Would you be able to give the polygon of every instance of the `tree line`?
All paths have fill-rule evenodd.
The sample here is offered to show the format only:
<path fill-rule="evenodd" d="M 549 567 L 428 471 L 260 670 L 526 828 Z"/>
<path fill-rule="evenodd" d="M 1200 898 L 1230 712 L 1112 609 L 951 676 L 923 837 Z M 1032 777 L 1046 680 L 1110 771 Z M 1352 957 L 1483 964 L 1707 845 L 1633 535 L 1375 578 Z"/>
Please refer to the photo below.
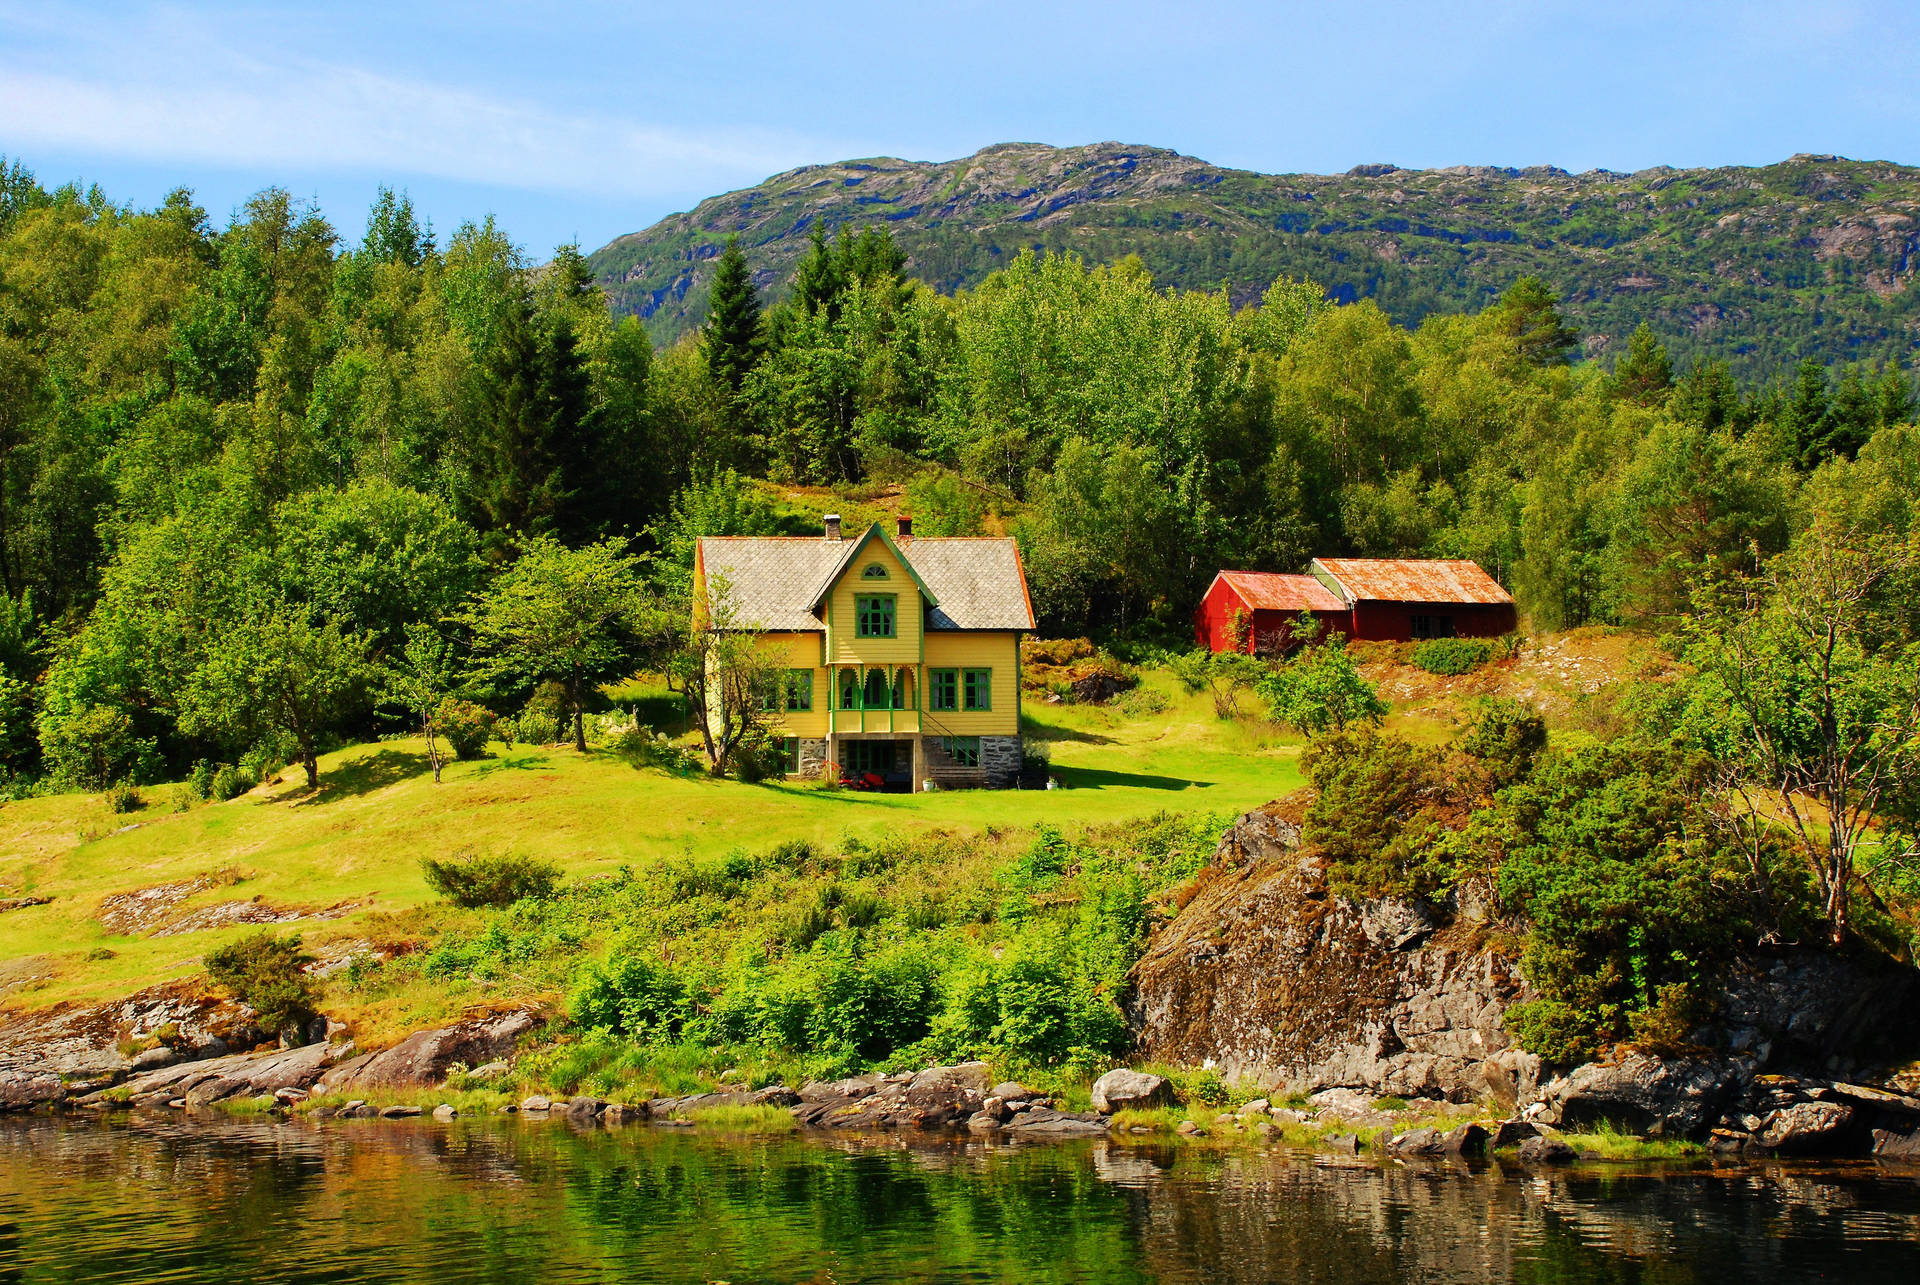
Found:
<path fill-rule="evenodd" d="M 1576 343 L 1545 286 L 1524 278 L 1487 311 L 1399 328 L 1369 302 L 1335 306 L 1314 283 L 1279 280 L 1256 306 L 1235 310 L 1223 295 L 1159 290 L 1136 260 L 1092 267 L 1071 256 L 1021 254 L 973 290 L 945 297 L 906 277 L 903 254 L 884 230 L 817 232 L 779 306 L 762 307 L 746 250 L 725 248 L 702 332 L 658 352 L 637 320 L 615 321 L 575 246 L 536 266 L 491 219 L 462 224 L 442 241 L 402 195 L 382 191 L 356 243 L 283 191 L 261 192 L 218 228 L 185 190 L 140 210 L 0 162 L 0 765 L 15 788 L 161 778 L 252 754 L 307 763 L 325 743 L 418 725 L 449 698 L 504 716 L 534 704 L 575 737 L 603 679 L 642 662 L 684 670 L 691 548 L 698 535 L 767 533 L 791 526 L 754 479 L 849 488 L 905 483 L 923 532 L 966 535 L 999 520 L 1019 538 L 1043 631 L 1149 639 L 1181 634 L 1196 596 L 1219 567 L 1296 570 L 1313 554 L 1472 556 L 1511 587 L 1536 627 L 1679 620 L 1702 592 L 1754 573 L 1820 515 L 1877 503 L 1876 519 L 1906 524 L 1920 462 L 1910 381 L 1897 367 L 1801 368 L 1749 387 L 1712 361 L 1677 372 L 1645 329 L 1611 369 L 1573 361 Z"/>

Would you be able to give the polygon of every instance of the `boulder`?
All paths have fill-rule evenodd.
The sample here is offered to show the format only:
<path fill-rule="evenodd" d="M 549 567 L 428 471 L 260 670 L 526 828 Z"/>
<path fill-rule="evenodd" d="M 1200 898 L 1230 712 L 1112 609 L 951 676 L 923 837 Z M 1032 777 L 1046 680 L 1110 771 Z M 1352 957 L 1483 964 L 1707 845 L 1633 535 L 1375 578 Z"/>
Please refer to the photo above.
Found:
<path fill-rule="evenodd" d="M 997 1116 L 984 1110 L 970 1117 L 967 1121 L 966 1126 L 969 1132 L 979 1134 L 997 1133 L 1001 1129 L 1001 1119 Z"/>
<path fill-rule="evenodd" d="M 547 1096 L 535 1094 L 527 1097 L 519 1103 L 519 1109 L 523 1112 L 547 1112 L 551 1106 L 551 1101 Z"/>
<path fill-rule="evenodd" d="M 487 1079 L 506 1074 L 510 1070 L 508 1062 L 495 1060 L 473 1067 L 469 1074 L 472 1078 Z"/>
<path fill-rule="evenodd" d="M 457 1109 L 449 1104 L 441 1104 L 432 1111 L 432 1118 L 437 1121 L 446 1122 L 455 1119 L 458 1115 Z"/>
<path fill-rule="evenodd" d="M 173 1065 L 180 1060 L 179 1055 L 171 1048 L 163 1044 L 143 1051 L 132 1058 L 130 1064 L 130 1071 L 135 1074 L 147 1071 L 162 1069 Z"/>
<path fill-rule="evenodd" d="M 1328 1134 L 1321 1139 L 1322 1146 L 1337 1152 L 1352 1155 L 1358 1154 L 1362 1147 L 1361 1140 L 1354 1134 Z"/>
<path fill-rule="evenodd" d="M 1888 1129 L 1877 1129 L 1872 1132 L 1873 1154 L 1882 1158 L 1920 1161 L 1920 1128 L 1904 1132 Z"/>
<path fill-rule="evenodd" d="M 1017 1082 L 1008 1081 L 994 1085 L 988 1092 L 987 1096 L 1009 1102 L 1023 1101 L 1047 1095 L 1037 1090 L 1030 1089 Z"/>
<path fill-rule="evenodd" d="M 1270 1110 L 1271 1104 L 1267 1098 L 1257 1098 L 1246 1103 L 1239 1108 L 1236 1114 L 1243 1117 L 1253 1115 L 1265 1114 Z"/>
<path fill-rule="evenodd" d="M 1577 1158 L 1577 1153 L 1570 1146 L 1556 1138 L 1547 1136 L 1539 1136 L 1527 1140 L 1520 1145 L 1518 1157 L 1522 1163 L 1530 1165 L 1564 1165 L 1573 1163 Z"/>
<path fill-rule="evenodd" d="M 418 1032 L 382 1052 L 356 1057 L 331 1069 L 323 1079 L 323 1088 L 330 1093 L 369 1087 L 422 1087 L 441 1084 L 454 1064 L 479 1065 L 511 1054 L 521 1037 L 540 1026 L 542 1018 L 534 1009 L 518 1009 L 474 1018 L 447 1027 Z"/>
<path fill-rule="evenodd" d="M 1021 1137 L 1037 1136 L 1048 1137 L 1082 1137 L 1105 1136 L 1108 1132 L 1108 1124 L 1104 1117 L 1094 1112 L 1081 1113 L 1063 1112 L 1048 1108 L 1039 1108 L 1020 1113 L 1006 1128 L 1009 1133 Z"/>
<path fill-rule="evenodd" d="M 249 1092 L 251 1086 L 245 1078 L 217 1075 L 200 1081 L 184 1095 L 188 1107 L 201 1107 Z"/>
<path fill-rule="evenodd" d="M 380 1109 L 378 1113 L 379 1118 L 386 1119 L 408 1118 L 417 1117 L 423 1114 L 422 1108 L 416 1105 L 406 1104 L 396 1104 Z"/>
<path fill-rule="evenodd" d="M 1192 1120 L 1182 1120 L 1175 1130 L 1176 1135 L 1190 1137 L 1207 1137 L 1207 1131 Z"/>
<path fill-rule="evenodd" d="M 771 1085 L 746 1095 L 746 1104 L 776 1107 L 792 1107 L 802 1101 L 797 1092 L 785 1085 Z"/>
<path fill-rule="evenodd" d="M 1113 1069 L 1101 1076 L 1092 1086 L 1092 1107 L 1101 1114 L 1111 1114 L 1117 1111 L 1149 1109 L 1173 1104 L 1173 1089 L 1169 1081 L 1158 1075 L 1125 1069 Z"/>
<path fill-rule="evenodd" d="M 1387 1148 L 1396 1153 L 1405 1155 L 1436 1156 L 1445 1153 L 1445 1140 L 1440 1132 L 1431 1128 L 1419 1128 L 1392 1138 Z"/>
<path fill-rule="evenodd" d="M 1855 1111 L 1843 1103 L 1827 1101 L 1805 1101 L 1770 1113 L 1754 1138 L 1760 1147 L 1788 1154 L 1803 1154 L 1836 1150 L 1855 1119 Z"/>
<path fill-rule="evenodd" d="M 609 1127 L 617 1127 L 646 1118 L 646 1108 L 620 1103 L 609 1103 L 599 1117 L 601 1123 Z"/>
<path fill-rule="evenodd" d="M 565 1115 L 572 1121 L 592 1121 L 606 1109 L 607 1103 L 603 1100 L 587 1097 L 578 1097 L 568 1102 Z"/>
<path fill-rule="evenodd" d="M 934 1086 L 952 1087 L 968 1090 L 983 1098 L 989 1093 L 992 1083 L 990 1069 L 985 1062 L 975 1061 L 950 1066 L 928 1068 L 916 1074 L 910 1082 L 910 1088 L 922 1088 Z"/>
<path fill-rule="evenodd" d="M 1555 1126 L 1576 1128 L 1611 1122 L 1650 1136 L 1701 1138 L 1721 1116 L 1741 1086 L 1741 1067 L 1725 1059 L 1706 1057 L 1661 1057 L 1636 1051 L 1609 1063 L 1588 1063 L 1548 1083 L 1543 1090 L 1537 1118 Z"/>
<path fill-rule="evenodd" d="M 60 1102 L 66 1097 L 66 1088 L 57 1074 L 14 1071 L 2 1071 L 0 1075 L 0 1111 L 19 1111 Z"/>
<path fill-rule="evenodd" d="M 1534 1124 L 1524 1120 L 1513 1119 L 1500 1122 L 1493 1135 L 1491 1145 L 1496 1150 L 1519 1146 L 1530 1139 L 1543 1136 L 1540 1128 Z"/>
<path fill-rule="evenodd" d="M 1371 1097 L 1349 1088 L 1333 1088 L 1314 1093 L 1308 1102 L 1319 1111 L 1339 1118 L 1360 1119 L 1374 1115 Z"/>
<path fill-rule="evenodd" d="M 1489 1139 L 1488 1131 L 1480 1125 L 1466 1122 L 1447 1133 L 1442 1140 L 1442 1149 L 1447 1155 L 1464 1156 L 1480 1156 L 1486 1152 Z"/>

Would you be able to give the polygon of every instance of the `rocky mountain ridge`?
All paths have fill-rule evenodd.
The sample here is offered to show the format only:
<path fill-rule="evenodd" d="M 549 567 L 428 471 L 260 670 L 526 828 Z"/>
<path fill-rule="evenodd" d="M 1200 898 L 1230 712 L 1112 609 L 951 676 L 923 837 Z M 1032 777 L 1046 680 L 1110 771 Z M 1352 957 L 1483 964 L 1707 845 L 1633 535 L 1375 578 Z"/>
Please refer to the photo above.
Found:
<path fill-rule="evenodd" d="M 1107 143 L 1065 148 L 1011 142 L 938 164 L 879 157 L 803 167 L 721 196 L 601 247 L 590 260 L 617 311 L 647 318 L 658 342 L 672 340 L 700 321 L 711 267 L 729 236 L 738 235 L 765 294 L 781 294 L 813 228 L 887 226 L 907 253 L 909 272 L 942 292 L 969 287 L 1025 249 L 1072 251 L 1097 264 L 1137 253 L 1163 285 L 1228 290 L 1237 303 L 1251 302 L 1279 274 L 1313 278 L 1338 300 L 1372 298 L 1402 323 L 1482 307 L 1524 272 L 1542 275 L 1556 288 L 1594 357 L 1612 352 L 1641 319 L 1650 322 L 1679 357 L 1723 355 L 1744 371 L 1774 371 L 1801 355 L 1831 361 L 1906 355 L 1920 343 L 1920 296 L 1910 288 L 1920 264 L 1920 168 L 1809 155 L 1758 168 L 1648 169 L 1633 174 L 1462 166 L 1422 171 L 1367 164 L 1342 175 L 1266 175 L 1220 167 L 1164 149 Z"/>

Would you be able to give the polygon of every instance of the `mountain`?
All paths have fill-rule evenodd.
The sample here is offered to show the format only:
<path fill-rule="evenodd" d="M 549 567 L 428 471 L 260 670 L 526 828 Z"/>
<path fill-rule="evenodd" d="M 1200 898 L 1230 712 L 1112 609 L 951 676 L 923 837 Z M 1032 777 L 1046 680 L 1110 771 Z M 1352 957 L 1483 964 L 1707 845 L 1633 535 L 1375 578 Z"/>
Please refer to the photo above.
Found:
<path fill-rule="evenodd" d="M 1681 362 L 1705 355 L 1723 356 L 1744 374 L 1768 374 L 1805 355 L 1828 361 L 1909 356 L 1920 341 L 1920 168 L 1805 154 L 1765 167 L 1571 173 L 1551 167 L 1414 170 L 1367 164 L 1342 175 L 1267 175 L 1218 167 L 1168 150 L 1105 143 L 1071 148 L 1008 143 L 940 164 L 884 158 L 803 167 L 720 197 L 605 245 L 589 259 L 619 312 L 646 318 L 657 341 L 669 341 L 699 323 L 712 261 L 737 233 L 765 296 L 778 299 L 813 226 L 887 226 L 908 255 L 909 272 L 943 292 L 971 286 L 1024 249 L 1072 251 L 1095 263 L 1137 253 L 1164 286 L 1228 290 L 1237 304 L 1252 301 L 1279 274 L 1310 277 L 1342 301 L 1369 297 L 1404 324 L 1433 313 L 1478 310 L 1522 274 L 1537 273 L 1556 288 L 1591 357 L 1616 351 L 1639 321 L 1649 321 Z"/>

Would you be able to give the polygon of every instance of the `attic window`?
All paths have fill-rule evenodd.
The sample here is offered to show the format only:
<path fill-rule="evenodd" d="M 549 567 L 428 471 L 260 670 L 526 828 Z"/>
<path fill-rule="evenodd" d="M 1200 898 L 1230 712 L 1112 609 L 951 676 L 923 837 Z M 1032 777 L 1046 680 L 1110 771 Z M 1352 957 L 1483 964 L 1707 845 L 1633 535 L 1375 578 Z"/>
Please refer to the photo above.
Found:
<path fill-rule="evenodd" d="M 862 578 L 873 580 L 888 578 L 888 572 L 885 566 L 877 561 L 867 565 L 862 572 Z"/>

